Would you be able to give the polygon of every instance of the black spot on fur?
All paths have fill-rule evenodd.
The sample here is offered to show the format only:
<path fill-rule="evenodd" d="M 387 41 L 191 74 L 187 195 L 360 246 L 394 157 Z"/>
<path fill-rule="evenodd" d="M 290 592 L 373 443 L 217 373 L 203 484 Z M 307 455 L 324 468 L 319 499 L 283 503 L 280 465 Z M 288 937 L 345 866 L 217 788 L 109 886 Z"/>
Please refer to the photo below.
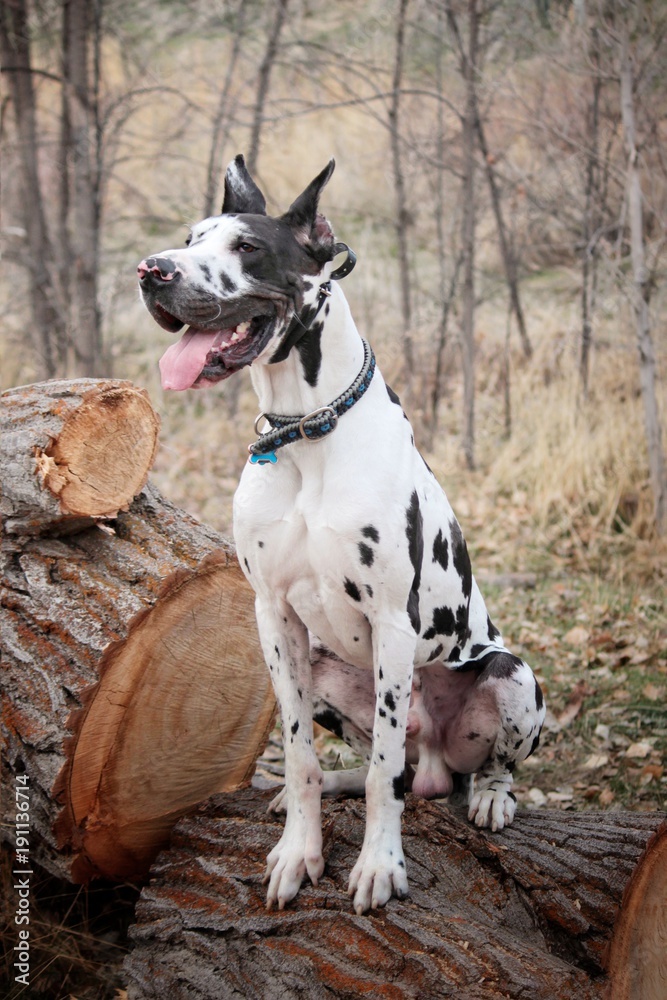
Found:
<path fill-rule="evenodd" d="M 203 262 L 199 264 L 200 271 L 206 279 L 210 282 L 212 281 L 212 273 L 210 267 L 205 263 Z"/>
<path fill-rule="evenodd" d="M 487 648 L 486 644 L 477 643 L 472 646 L 470 653 L 470 658 L 473 659 L 477 657 Z"/>
<path fill-rule="evenodd" d="M 387 713 L 384 709 L 380 707 L 378 710 L 379 717 L 386 718 Z"/>
<path fill-rule="evenodd" d="M 297 719 L 291 727 L 291 732 L 293 736 L 296 735 L 297 732 L 299 728 L 299 722 Z"/>
<path fill-rule="evenodd" d="M 490 654 L 489 662 L 485 669 L 486 676 L 502 679 L 509 679 L 516 673 L 517 667 L 517 658 L 510 654 L 503 652 L 496 652 Z"/>
<path fill-rule="evenodd" d="M 472 584 L 472 571 L 466 543 L 464 539 L 459 525 L 454 517 L 450 523 L 450 533 L 452 541 L 452 558 L 454 567 L 460 578 L 463 593 L 465 597 L 470 597 Z"/>
<path fill-rule="evenodd" d="M 344 582 L 344 588 L 346 593 L 355 601 L 360 602 L 361 600 L 361 594 L 359 589 L 357 585 L 353 582 L 347 578 L 346 578 Z"/>
<path fill-rule="evenodd" d="M 438 644 L 431 652 L 427 657 L 427 661 L 430 662 L 436 659 L 440 656 L 443 651 L 443 644 Z"/>
<path fill-rule="evenodd" d="M 397 800 L 403 800 L 405 796 L 405 783 L 404 774 L 403 773 L 394 778 L 392 783 L 394 796 Z"/>
<path fill-rule="evenodd" d="M 370 598 L 374 597 L 373 596 L 373 590 L 371 586 L 367 584 L 366 583 L 365 588 L 367 593 Z"/>
<path fill-rule="evenodd" d="M 542 709 L 544 702 L 543 696 L 538 682 L 535 677 L 535 696 L 536 706 L 539 712 Z"/>
<path fill-rule="evenodd" d="M 313 715 L 314 721 L 332 733 L 340 739 L 343 739 L 343 730 L 342 721 L 339 715 L 330 707 Z"/>
<path fill-rule="evenodd" d="M 445 572 L 448 567 L 449 556 L 448 551 L 449 547 L 447 538 L 443 537 L 441 528 L 433 541 L 433 554 L 432 561 L 439 563 Z"/>
<path fill-rule="evenodd" d="M 418 634 L 421 627 L 419 609 L 419 590 L 421 578 L 421 568 L 423 556 L 423 519 L 420 508 L 417 492 L 413 491 L 409 505 L 406 511 L 406 534 L 408 541 L 409 555 L 414 571 L 413 584 L 408 598 L 407 611 L 413 628 Z"/>
<path fill-rule="evenodd" d="M 487 614 L 487 631 L 489 639 L 492 643 L 500 635 L 500 631 L 495 627 L 491 620 Z"/>
<path fill-rule="evenodd" d="M 393 715 L 390 720 L 391 724 L 393 728 L 397 728 L 397 721 L 395 717 Z"/>
<path fill-rule="evenodd" d="M 304 378 L 310 386 L 315 387 L 318 382 L 322 361 L 321 338 L 323 326 L 321 321 L 312 322 L 307 336 L 302 337 L 295 345 L 300 357 Z M 308 325 L 308 320 L 304 319 L 304 325 Z"/>
<path fill-rule="evenodd" d="M 387 691 L 385 695 L 384 702 L 387 707 L 391 711 L 395 711 L 396 705 L 393 695 L 391 691 Z"/>
<path fill-rule="evenodd" d="M 540 732 L 534 738 L 532 743 L 531 748 L 527 756 L 531 756 L 539 746 L 540 738 Z"/>
<path fill-rule="evenodd" d="M 371 525 L 366 525 L 362 530 L 362 535 L 377 544 L 378 544 L 380 540 L 379 533 L 375 527 Z"/>
<path fill-rule="evenodd" d="M 247 558 L 244 558 L 244 564 L 249 575 L 251 573 L 249 565 Z"/>
<path fill-rule="evenodd" d="M 359 542 L 358 546 L 361 562 L 365 566 L 369 567 L 373 564 L 374 558 L 374 552 L 372 548 L 364 542 Z"/>
<path fill-rule="evenodd" d="M 459 661 L 460 657 L 460 649 L 458 645 L 453 647 L 448 656 L 448 662 L 455 662 Z"/>
<path fill-rule="evenodd" d="M 391 402 L 399 406 L 401 406 L 400 399 L 393 389 L 390 386 L 386 385 L 388 395 Z"/>
<path fill-rule="evenodd" d="M 432 625 L 424 634 L 423 638 L 429 640 L 433 638 L 437 635 L 445 635 L 450 636 L 454 634 L 456 627 L 456 619 L 453 610 L 448 606 L 434 608 L 433 613 Z"/>
<path fill-rule="evenodd" d="M 219 279 L 222 287 L 224 291 L 231 293 L 236 291 L 237 287 L 236 282 L 224 271 L 219 272 Z"/>
<path fill-rule="evenodd" d="M 274 647 L 274 649 L 276 654 L 279 660 L 281 657 L 281 656 L 279 648 L 276 644 Z"/>

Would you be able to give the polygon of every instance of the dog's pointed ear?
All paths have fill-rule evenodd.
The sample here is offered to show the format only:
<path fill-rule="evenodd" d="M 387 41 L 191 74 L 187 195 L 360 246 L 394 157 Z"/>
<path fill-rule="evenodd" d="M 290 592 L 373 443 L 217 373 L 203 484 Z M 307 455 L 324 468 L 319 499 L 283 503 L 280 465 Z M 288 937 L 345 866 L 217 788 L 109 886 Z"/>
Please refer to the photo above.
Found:
<path fill-rule="evenodd" d="M 251 214 L 266 215 L 266 204 L 264 196 L 248 172 L 243 155 L 239 153 L 228 166 L 225 175 L 225 190 L 222 208 L 222 214 Z"/>
<path fill-rule="evenodd" d="M 332 158 L 327 165 L 310 183 L 292 204 L 282 218 L 292 229 L 297 240 L 325 259 L 332 259 L 328 251 L 333 247 L 334 236 L 329 223 L 317 210 L 321 193 L 328 182 L 335 168 L 335 160 Z"/>

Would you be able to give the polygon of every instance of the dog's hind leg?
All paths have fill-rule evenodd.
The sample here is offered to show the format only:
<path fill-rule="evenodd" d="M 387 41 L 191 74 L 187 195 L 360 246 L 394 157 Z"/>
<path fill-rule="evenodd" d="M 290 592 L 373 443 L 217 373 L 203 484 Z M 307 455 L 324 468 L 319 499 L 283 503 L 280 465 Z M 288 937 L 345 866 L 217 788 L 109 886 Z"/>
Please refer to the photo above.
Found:
<path fill-rule="evenodd" d="M 476 769 L 474 792 L 467 817 L 478 826 L 501 830 L 512 822 L 516 808 L 516 797 L 512 794 L 513 773 L 517 764 L 531 755 L 537 747 L 545 713 L 544 703 L 539 685 L 528 664 L 510 653 L 500 651 L 489 655 L 487 663 L 477 681 L 475 697 L 482 704 L 490 699 L 494 701 L 498 720 L 495 739 L 490 753 L 482 765 Z M 483 728 L 474 724 L 476 720 L 466 719 L 460 729 L 461 739 L 471 745 L 470 736 Z M 465 728 L 471 731 L 464 735 Z"/>

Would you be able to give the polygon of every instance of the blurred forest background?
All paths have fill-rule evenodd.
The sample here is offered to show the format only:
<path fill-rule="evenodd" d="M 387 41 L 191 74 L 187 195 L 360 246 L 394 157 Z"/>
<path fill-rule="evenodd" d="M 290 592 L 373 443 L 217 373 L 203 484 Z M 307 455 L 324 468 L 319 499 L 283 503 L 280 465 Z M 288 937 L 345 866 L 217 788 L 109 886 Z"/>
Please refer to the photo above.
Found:
<path fill-rule="evenodd" d="M 522 806 L 665 808 L 667 732 L 665 387 L 667 356 L 667 5 L 661 0 L 338 0 L 4 0 L 0 10 L 3 281 L 0 290 L 0 388 L 54 377 L 115 376 L 146 386 L 164 424 L 154 479 L 166 496 L 216 528 L 230 533 L 231 498 L 246 457 L 257 407 L 246 372 L 206 393 L 162 394 L 156 362 L 171 341 L 139 304 L 135 265 L 149 253 L 184 244 L 189 224 L 220 210 L 224 165 L 242 151 L 276 215 L 334 155 L 338 166 L 320 206 L 360 261 L 343 286 L 361 332 L 373 343 L 381 369 L 408 407 L 418 442 L 448 492 L 466 533 L 477 576 L 507 640 L 534 665 L 550 705 L 543 745 L 516 776 Z"/>
<path fill-rule="evenodd" d="M 665 241 L 667 214 L 667 5 L 613 0 L 373 0 L 365 4 L 316 0 L 161 0 L 7 0 L 1 8 L 3 285 L 0 357 L 3 387 L 51 377 L 86 375 L 126 377 L 147 386 L 164 422 L 155 478 L 166 495 L 213 526 L 230 532 L 231 497 L 247 454 L 256 404 L 246 373 L 207 392 L 162 394 L 156 362 L 170 340 L 139 304 L 135 264 L 150 252 L 182 245 L 192 222 L 219 211 L 224 165 L 243 150 L 275 214 L 282 211 L 333 154 L 339 164 L 322 204 L 338 235 L 356 250 L 360 263 L 344 285 L 359 327 L 373 343 L 383 371 L 407 402 L 421 447 L 451 495 L 493 609 L 505 633 L 535 666 L 551 697 L 554 740 L 573 723 L 579 763 L 591 760 L 580 791 L 622 795 L 657 803 L 664 794 L 662 752 L 667 744 L 664 594 L 667 516 L 663 418 L 667 306 Z M 539 764 L 568 771 L 573 744 L 553 764 L 544 750 Z M 640 756 L 618 765 L 615 755 L 638 743 Z M 564 801 L 568 807 L 580 797 L 568 779 Z"/>
<path fill-rule="evenodd" d="M 360 263 L 344 285 L 361 332 L 372 341 L 384 374 L 406 401 L 420 445 L 449 493 L 466 532 L 476 569 L 505 634 L 534 665 L 550 696 L 553 740 L 571 739 L 551 762 L 548 745 L 539 760 L 568 808 L 586 793 L 657 803 L 665 793 L 662 756 L 667 740 L 664 594 L 667 516 L 664 432 L 667 299 L 665 242 L 667 215 L 667 4 L 616 0 L 376 0 L 360 5 L 342 0 L 219 0 L 7 0 L 1 8 L 3 270 L 0 348 L 2 388 L 54 376 L 123 376 L 148 387 L 164 426 L 154 478 L 167 497 L 229 534 L 232 495 L 246 456 L 257 405 L 246 373 L 207 392 L 161 393 L 156 362 L 170 341 L 138 302 L 135 264 L 150 252 L 184 244 L 189 224 L 219 211 L 224 166 L 241 150 L 267 196 L 270 212 L 280 213 L 333 154 L 338 166 L 321 204 L 338 234 L 356 250 Z M 591 765 L 576 790 L 570 754 Z M 643 757 L 617 760 L 638 743 Z"/>

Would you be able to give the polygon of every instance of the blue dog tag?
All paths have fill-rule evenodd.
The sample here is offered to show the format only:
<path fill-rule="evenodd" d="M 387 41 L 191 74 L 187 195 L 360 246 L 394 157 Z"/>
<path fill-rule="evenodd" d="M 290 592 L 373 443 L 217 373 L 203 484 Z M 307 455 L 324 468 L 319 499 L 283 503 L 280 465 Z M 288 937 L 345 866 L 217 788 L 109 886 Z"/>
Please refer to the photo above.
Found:
<path fill-rule="evenodd" d="M 266 454 L 257 455 L 259 454 L 252 454 L 250 458 L 250 464 L 277 464 L 277 457 L 274 451 Z"/>

